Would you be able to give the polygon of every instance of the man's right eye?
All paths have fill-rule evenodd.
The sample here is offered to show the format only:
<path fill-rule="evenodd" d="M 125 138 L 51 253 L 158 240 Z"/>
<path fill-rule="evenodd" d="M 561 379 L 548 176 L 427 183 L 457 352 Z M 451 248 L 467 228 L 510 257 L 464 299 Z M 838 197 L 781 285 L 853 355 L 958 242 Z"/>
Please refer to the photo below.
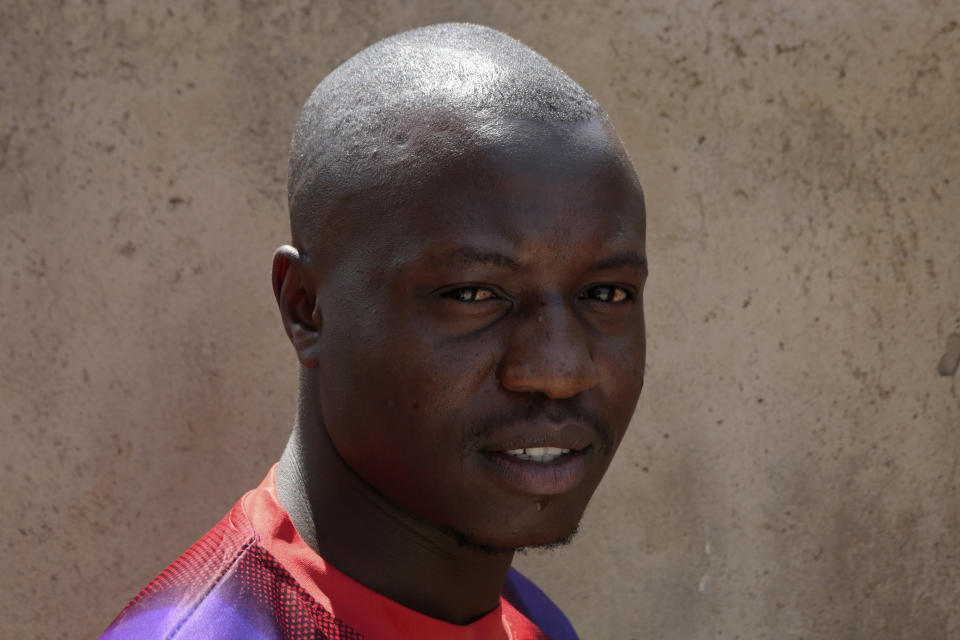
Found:
<path fill-rule="evenodd" d="M 469 286 L 467 287 L 461 287 L 445 292 L 440 295 L 462 302 L 475 302 L 494 299 L 498 296 L 489 288 L 476 286 Z"/>

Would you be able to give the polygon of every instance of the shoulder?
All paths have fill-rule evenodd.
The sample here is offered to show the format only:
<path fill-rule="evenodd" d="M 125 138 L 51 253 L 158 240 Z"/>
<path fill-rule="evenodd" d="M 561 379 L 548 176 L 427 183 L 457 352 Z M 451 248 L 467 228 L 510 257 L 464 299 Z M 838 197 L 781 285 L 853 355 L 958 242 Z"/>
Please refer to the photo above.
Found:
<path fill-rule="evenodd" d="M 236 508 L 177 559 L 142 590 L 122 611 L 103 634 L 102 639 L 180 638 L 187 627 L 210 606 L 211 600 L 219 598 L 224 585 L 231 582 L 238 563 L 255 541 L 255 533 L 243 522 L 236 519 Z"/>
<path fill-rule="evenodd" d="M 144 589 L 120 614 L 99 640 L 271 640 L 284 638 L 307 637 L 318 639 L 359 640 L 360 635 L 318 603 L 262 544 L 259 536 L 244 512 L 242 499 L 227 516 Z"/>
<path fill-rule="evenodd" d="M 506 601 L 535 624 L 553 640 L 579 640 L 572 625 L 564 614 L 539 587 L 515 569 L 511 568 L 503 589 L 503 596 Z"/>

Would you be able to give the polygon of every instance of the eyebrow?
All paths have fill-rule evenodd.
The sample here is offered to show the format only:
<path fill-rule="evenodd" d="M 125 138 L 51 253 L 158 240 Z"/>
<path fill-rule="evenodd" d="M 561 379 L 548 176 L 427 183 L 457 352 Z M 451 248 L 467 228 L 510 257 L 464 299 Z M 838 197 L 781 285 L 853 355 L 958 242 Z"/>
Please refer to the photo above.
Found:
<path fill-rule="evenodd" d="M 467 264 L 479 264 L 517 271 L 523 268 L 522 264 L 510 257 L 495 251 L 487 251 L 468 246 L 460 246 L 438 256 L 440 260 L 450 263 Z M 637 251 L 631 250 L 615 254 L 591 265 L 591 271 L 613 270 L 620 268 L 630 268 L 639 273 L 646 273 L 648 269 L 646 258 Z"/>
<path fill-rule="evenodd" d="M 470 264 L 482 264 L 504 269 L 508 269 L 516 271 L 521 270 L 522 266 L 519 262 L 503 254 L 493 251 L 486 251 L 467 246 L 460 246 L 444 254 L 441 259 L 450 262 L 454 262 Z"/>
<path fill-rule="evenodd" d="M 603 270 L 610 270 L 627 267 L 641 273 L 646 273 L 648 269 L 647 259 L 637 251 L 633 250 L 616 254 L 608 258 L 598 261 L 592 265 L 592 270 L 598 271 Z"/>

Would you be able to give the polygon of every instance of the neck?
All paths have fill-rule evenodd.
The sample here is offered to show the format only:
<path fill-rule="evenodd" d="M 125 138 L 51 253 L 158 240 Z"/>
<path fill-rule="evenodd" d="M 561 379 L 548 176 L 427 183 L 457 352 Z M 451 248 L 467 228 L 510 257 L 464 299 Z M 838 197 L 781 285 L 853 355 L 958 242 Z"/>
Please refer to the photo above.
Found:
<path fill-rule="evenodd" d="M 300 411 L 291 436 L 277 469 L 276 482 L 278 496 L 303 540 L 334 567 L 369 588 L 407 607 L 429 616 L 457 624 L 466 624 L 481 617 L 498 606 L 502 587 L 512 560 L 512 551 L 491 552 L 465 546 L 452 535 L 401 510 L 363 481 L 341 458 L 327 434 L 318 410 L 301 401 Z"/>

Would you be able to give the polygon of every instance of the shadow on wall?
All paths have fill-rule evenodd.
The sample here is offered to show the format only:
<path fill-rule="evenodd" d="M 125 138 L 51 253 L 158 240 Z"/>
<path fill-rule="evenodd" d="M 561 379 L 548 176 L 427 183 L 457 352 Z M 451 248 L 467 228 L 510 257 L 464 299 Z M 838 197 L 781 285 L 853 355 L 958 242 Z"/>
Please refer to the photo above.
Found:
<path fill-rule="evenodd" d="M 938 364 L 938 373 L 942 376 L 947 377 L 954 376 L 960 366 L 960 333 L 953 333 L 947 339 L 946 348 Z"/>

